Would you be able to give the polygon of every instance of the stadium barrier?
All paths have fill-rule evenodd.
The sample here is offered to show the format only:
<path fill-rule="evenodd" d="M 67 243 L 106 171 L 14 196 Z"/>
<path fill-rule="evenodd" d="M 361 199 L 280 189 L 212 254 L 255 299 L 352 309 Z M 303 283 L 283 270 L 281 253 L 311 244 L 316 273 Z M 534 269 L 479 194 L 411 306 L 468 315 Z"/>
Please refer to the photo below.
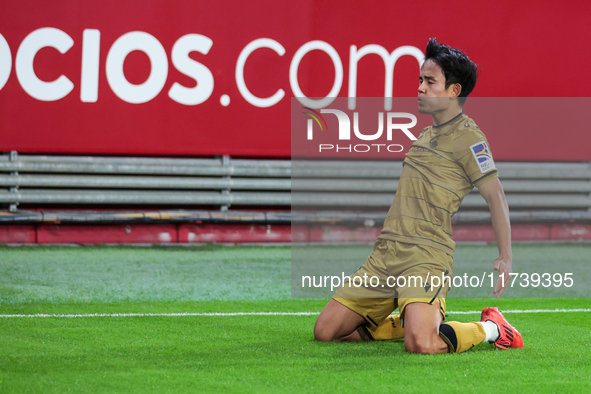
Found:
<path fill-rule="evenodd" d="M 13 211 L 17 204 L 114 204 L 137 205 L 151 204 L 160 205 L 218 205 L 226 207 L 232 204 L 241 205 L 290 206 L 290 161 L 232 160 L 225 156 L 220 159 L 178 159 L 87 157 L 18 155 L 13 152 L 0 158 L 0 172 L 10 172 L 0 177 L 0 187 L 6 187 L 10 190 L 0 191 L 0 203 L 11 204 Z"/>
<path fill-rule="evenodd" d="M 106 204 L 141 205 L 145 204 L 211 206 L 262 206 L 291 207 L 291 191 L 295 190 L 298 197 L 297 206 L 371 207 L 388 208 L 392 202 L 402 168 L 402 162 L 368 161 L 297 161 L 293 163 L 287 160 L 236 160 L 225 157 L 218 159 L 178 159 L 52 156 L 19 155 L 14 152 L 0 157 L 0 174 L 0 186 L 8 190 L 0 190 L 0 204 Z M 509 204 L 512 209 L 556 209 L 591 210 L 591 163 L 529 163 L 507 162 L 497 164 Z M 486 208 L 486 202 L 475 192 L 466 197 L 462 204 L 462 208 Z"/>
<path fill-rule="evenodd" d="M 398 179 L 402 170 L 402 162 L 370 161 L 308 161 L 232 159 L 228 157 L 209 159 L 89 157 L 21 155 L 13 153 L 0 156 L 0 204 L 6 204 L 11 208 L 0 213 L 0 224 L 63 224 L 69 223 L 77 226 L 70 241 L 77 243 L 84 230 L 80 225 L 120 224 L 121 242 L 127 237 L 133 242 L 226 242 L 289 242 L 291 224 L 306 226 L 306 239 L 313 238 L 316 230 L 322 240 L 328 238 L 322 231 L 322 224 L 343 225 L 340 236 L 350 240 L 368 239 L 376 235 L 395 194 Z M 534 163 L 502 162 L 497 164 L 510 207 L 515 234 L 523 233 L 521 239 L 591 239 L 591 192 L 591 163 Z M 464 201 L 460 210 L 453 218 L 455 237 L 471 240 L 491 240 L 490 215 L 484 200 L 475 189 Z M 131 232 L 129 225 L 165 225 L 175 224 L 169 235 L 137 239 L 128 237 Z M 51 238 L 39 236 L 41 227 L 35 227 L 36 235 L 30 235 L 31 228 L 27 227 L 21 239 L 6 228 L 0 242 L 20 239 L 51 242 Z M 289 210 L 293 204 L 307 211 L 305 215 L 292 216 Z M 93 227 L 84 239 L 90 243 L 98 230 Z M 199 224 L 199 230 L 183 230 L 184 226 L 193 223 Z M 564 224 L 577 224 L 581 226 L 565 228 Z M 536 229 L 517 225 L 529 226 L 541 223 Z"/>

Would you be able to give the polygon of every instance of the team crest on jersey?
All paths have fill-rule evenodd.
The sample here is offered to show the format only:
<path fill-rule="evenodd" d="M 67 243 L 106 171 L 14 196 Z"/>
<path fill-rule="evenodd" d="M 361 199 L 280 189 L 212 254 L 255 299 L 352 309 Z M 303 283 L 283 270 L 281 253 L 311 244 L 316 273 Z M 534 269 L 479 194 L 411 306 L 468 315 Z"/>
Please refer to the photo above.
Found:
<path fill-rule="evenodd" d="M 496 168 L 489 148 L 486 142 L 483 141 L 470 146 L 470 149 L 482 173 L 485 173 Z"/>

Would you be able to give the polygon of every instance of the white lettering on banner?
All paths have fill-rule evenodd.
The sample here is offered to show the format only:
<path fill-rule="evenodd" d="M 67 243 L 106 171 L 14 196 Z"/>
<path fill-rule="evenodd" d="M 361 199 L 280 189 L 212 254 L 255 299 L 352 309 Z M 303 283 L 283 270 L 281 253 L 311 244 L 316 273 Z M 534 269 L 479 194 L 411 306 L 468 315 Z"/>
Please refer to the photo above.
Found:
<path fill-rule="evenodd" d="M 66 33 L 58 29 L 46 27 L 34 31 L 27 35 L 21 44 L 17 52 L 15 64 L 17 78 L 21 86 L 29 95 L 38 100 L 45 101 L 56 101 L 68 95 L 72 90 L 74 86 L 72 82 L 62 74 L 55 80 L 51 82 L 46 82 L 39 79 L 35 73 L 33 64 L 35 56 L 40 49 L 47 47 L 55 48 L 62 54 L 68 51 L 74 43 L 73 39 Z"/>
<path fill-rule="evenodd" d="M 343 68 L 342 63 L 337 51 L 329 44 L 323 41 L 311 41 L 301 46 L 295 53 L 290 65 L 289 76 L 290 84 L 293 94 L 302 105 L 314 108 L 321 108 L 330 105 L 338 95 L 341 89 L 343 80 Z M 297 75 L 300 62 L 306 54 L 313 50 L 321 50 L 329 55 L 335 67 L 335 79 L 331 90 L 325 98 L 316 100 L 307 98 L 300 88 Z"/>
<path fill-rule="evenodd" d="M 100 48 L 100 31 L 95 29 L 85 29 L 83 33 L 82 64 L 80 98 L 82 102 L 96 102 L 98 98 L 99 72 Z"/>
<path fill-rule="evenodd" d="M 396 63 L 400 57 L 407 55 L 414 56 L 421 66 L 424 56 L 421 50 L 413 46 L 403 46 L 396 48 L 393 52 L 389 54 L 386 49 L 379 45 L 372 44 L 362 47 L 358 52 L 356 46 L 352 45 L 350 50 L 349 85 L 348 98 L 348 108 L 353 111 L 356 107 L 357 79 L 357 64 L 361 58 L 368 54 L 376 54 L 380 56 L 384 62 L 385 66 L 385 90 L 384 94 L 385 100 L 384 109 L 389 112 L 392 108 L 392 98 L 394 70 Z"/>
<path fill-rule="evenodd" d="M 12 65 L 12 57 L 9 45 L 8 44 L 4 37 L 0 33 L 0 91 L 4 87 L 10 76 Z"/>
<path fill-rule="evenodd" d="M 134 31 L 121 35 L 110 47 L 106 56 L 105 73 L 110 88 L 121 100 L 136 104 L 148 102 L 160 94 L 168 78 L 168 60 L 166 51 L 158 39 L 146 32 Z M 295 53 L 289 66 L 289 83 L 294 96 L 305 106 L 312 108 L 322 108 L 330 105 L 339 94 L 343 83 L 343 64 L 337 51 L 327 42 L 317 40 L 304 43 Z M 73 39 L 64 31 L 50 27 L 43 27 L 28 34 L 18 48 L 15 59 L 16 76 L 23 90 L 33 98 L 43 101 L 54 101 L 62 99 L 72 91 L 74 84 L 64 74 L 50 82 L 39 80 L 34 69 L 34 59 L 39 50 L 46 47 L 56 48 L 63 55 L 74 45 Z M 169 98 L 183 105 L 198 105 L 208 100 L 214 92 L 214 77 L 209 68 L 189 56 L 191 52 L 198 52 L 207 56 L 214 42 L 202 34 L 186 34 L 177 40 L 171 50 L 172 64 L 177 70 L 195 81 L 195 86 L 189 88 L 175 81 L 168 92 Z M 411 55 L 421 62 L 424 54 L 414 46 L 402 46 L 389 53 L 381 45 L 371 44 L 358 49 L 355 45 L 350 47 L 349 92 L 348 108 L 353 110 L 356 105 L 358 61 L 368 54 L 377 54 L 384 60 L 386 74 L 384 94 L 386 112 L 391 109 L 394 72 L 396 63 L 401 56 Z M 331 90 L 326 97 L 318 99 L 307 98 L 301 89 L 298 77 L 298 70 L 303 57 L 312 50 L 321 50 L 329 56 L 334 65 L 335 76 Z M 100 74 L 101 32 L 96 29 L 84 29 L 82 37 L 82 54 L 80 76 L 80 102 L 98 102 Z M 262 108 L 274 106 L 285 97 L 285 91 L 280 88 L 271 96 L 265 98 L 254 96 L 245 84 L 244 67 L 250 55 L 256 50 L 262 48 L 272 49 L 280 56 L 284 56 L 286 51 L 282 44 L 270 38 L 261 38 L 250 42 L 243 48 L 238 57 L 235 72 L 236 84 L 241 95 L 251 105 Z M 150 63 L 150 74 L 142 84 L 132 84 L 126 79 L 123 68 L 126 57 L 133 51 L 142 51 L 148 56 Z M 0 91 L 10 79 L 13 59 L 8 41 L 0 33 Z M 366 135 L 361 133 L 356 122 L 354 132 L 357 137 L 364 140 L 372 140 L 383 133 L 383 122 L 375 134 Z M 227 106 L 231 99 L 226 93 L 220 97 L 220 105 Z M 397 125 L 390 125 L 389 133 L 394 128 L 399 128 L 409 136 L 408 130 Z"/>
<path fill-rule="evenodd" d="M 168 94 L 170 98 L 179 103 L 186 105 L 196 105 L 205 102 L 212 94 L 214 87 L 214 79 L 213 75 L 209 69 L 200 63 L 190 58 L 189 55 L 192 51 L 196 51 L 206 55 L 213 45 L 213 41 L 209 38 L 205 36 L 197 34 L 188 34 L 178 39 L 172 49 L 172 62 L 176 69 L 182 73 L 194 79 L 197 83 L 195 87 L 189 88 L 183 86 L 176 82 L 172 86 Z"/>
<path fill-rule="evenodd" d="M 265 98 L 260 98 L 253 95 L 247 88 L 244 78 L 244 68 L 246 61 L 252 52 L 260 48 L 268 48 L 272 49 L 282 57 L 285 53 L 285 49 L 281 44 L 274 40 L 267 38 L 260 38 L 249 43 L 241 52 L 237 61 L 235 75 L 237 86 L 241 94 L 246 101 L 255 106 L 263 108 L 271 107 L 279 102 L 284 97 L 285 93 L 283 89 L 277 90 L 271 97 Z"/>
<path fill-rule="evenodd" d="M 112 46 L 109 51 L 106 62 L 106 72 L 108 83 L 115 94 L 124 101 L 135 104 L 145 103 L 156 97 L 164 87 L 168 74 L 168 61 L 166 52 L 161 43 L 153 36 L 147 33 L 138 31 L 134 31 L 125 34 L 118 38 Z M 150 74 L 147 80 L 141 84 L 137 85 L 131 83 L 126 79 L 123 69 L 124 61 L 128 54 L 137 50 L 142 51 L 150 58 L 151 68 Z"/>

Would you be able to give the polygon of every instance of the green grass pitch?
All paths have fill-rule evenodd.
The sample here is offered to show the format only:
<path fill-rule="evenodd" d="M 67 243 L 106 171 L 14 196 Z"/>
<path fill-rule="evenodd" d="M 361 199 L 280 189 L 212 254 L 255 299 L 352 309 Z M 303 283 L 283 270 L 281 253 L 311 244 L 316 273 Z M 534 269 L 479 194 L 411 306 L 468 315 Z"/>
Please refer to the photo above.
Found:
<path fill-rule="evenodd" d="M 580 393 L 591 392 L 591 312 L 566 313 L 509 313 L 505 316 L 523 333 L 526 348 L 501 351 L 488 344 L 480 345 L 465 353 L 432 356 L 407 354 L 401 341 L 362 343 L 319 343 L 313 340 L 313 325 L 317 315 L 159 316 L 24 317 L 0 317 L 0 393 L 44 392 L 253 392 L 436 392 L 519 393 L 523 392 Z M 1 247 L 0 251 L 0 315 L 67 314 L 150 314 L 261 312 L 320 312 L 327 299 L 290 299 L 290 247 L 220 247 Z M 589 299 L 457 299 L 449 298 L 448 311 L 477 311 L 495 304 L 502 310 L 569 309 L 589 309 Z M 591 256 L 591 245 L 519 245 L 514 245 L 515 258 L 541 259 L 553 254 L 564 256 Z M 459 245 L 455 262 L 494 255 L 495 246 Z M 471 321 L 478 319 L 478 314 L 450 314 L 448 320 Z"/>

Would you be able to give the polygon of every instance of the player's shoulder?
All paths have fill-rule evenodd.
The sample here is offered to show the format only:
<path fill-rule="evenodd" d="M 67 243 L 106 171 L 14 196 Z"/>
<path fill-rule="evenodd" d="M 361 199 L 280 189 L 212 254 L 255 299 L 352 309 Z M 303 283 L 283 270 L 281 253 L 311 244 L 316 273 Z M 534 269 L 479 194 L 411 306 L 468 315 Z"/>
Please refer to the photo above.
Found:
<path fill-rule="evenodd" d="M 464 115 L 461 120 L 456 126 L 453 131 L 452 135 L 454 142 L 455 146 L 459 147 L 467 145 L 471 145 L 480 141 L 487 141 L 484 133 L 471 117 Z"/>
<path fill-rule="evenodd" d="M 430 130 L 432 129 L 432 126 L 428 126 L 428 127 L 423 128 L 420 132 L 417 138 L 417 140 L 421 139 L 421 137 Z"/>

